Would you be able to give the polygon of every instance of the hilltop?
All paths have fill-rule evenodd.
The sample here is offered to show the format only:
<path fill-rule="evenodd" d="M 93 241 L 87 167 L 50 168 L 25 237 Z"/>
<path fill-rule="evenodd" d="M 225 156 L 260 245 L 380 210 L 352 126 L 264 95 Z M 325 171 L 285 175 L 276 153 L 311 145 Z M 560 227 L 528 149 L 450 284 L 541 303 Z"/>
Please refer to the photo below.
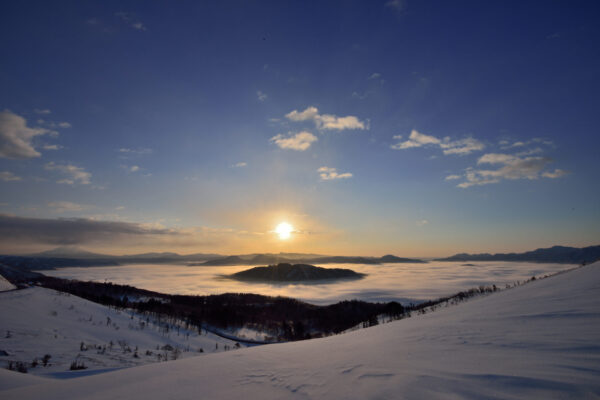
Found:
<path fill-rule="evenodd" d="M 272 282 L 297 282 L 326 280 L 349 279 L 360 279 L 365 275 L 349 269 L 333 268 L 324 268 L 306 264 L 301 264 L 279 263 L 280 264 L 261 267 L 257 267 L 235 273 L 227 277 L 233 279 L 247 281 Z"/>

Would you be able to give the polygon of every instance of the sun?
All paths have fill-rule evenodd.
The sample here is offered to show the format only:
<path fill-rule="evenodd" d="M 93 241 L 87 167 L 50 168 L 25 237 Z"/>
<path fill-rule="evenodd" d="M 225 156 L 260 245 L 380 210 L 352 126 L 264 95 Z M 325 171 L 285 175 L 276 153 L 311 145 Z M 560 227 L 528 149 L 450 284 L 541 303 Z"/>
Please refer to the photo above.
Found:
<path fill-rule="evenodd" d="M 294 229 L 293 228 L 289 223 L 285 222 L 281 222 L 275 229 L 274 232 L 278 234 L 279 235 L 279 239 L 284 240 L 285 240 L 289 239 Z"/>

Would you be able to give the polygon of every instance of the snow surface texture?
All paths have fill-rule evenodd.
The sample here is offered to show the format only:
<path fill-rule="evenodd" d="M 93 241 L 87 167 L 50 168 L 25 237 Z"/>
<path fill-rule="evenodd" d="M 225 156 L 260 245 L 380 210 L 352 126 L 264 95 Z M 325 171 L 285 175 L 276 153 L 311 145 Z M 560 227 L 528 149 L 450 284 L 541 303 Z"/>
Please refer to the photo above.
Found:
<path fill-rule="evenodd" d="M 0 292 L 12 290 L 15 290 L 13 289 L 17 288 L 8 281 L 1 275 L 0 276 Z"/>
<path fill-rule="evenodd" d="M 55 381 L 0 391 L 2 399 L 160 399 L 270 399 L 293 398 L 343 399 L 518 398 L 600 398 L 600 262 L 565 273 L 486 296 L 430 313 L 342 335 L 306 341 L 271 345 L 126 369 L 77 379 Z"/>
<path fill-rule="evenodd" d="M 204 354 L 235 348 L 235 342 L 204 331 L 200 335 L 197 330 L 190 330 L 170 324 L 167 331 L 167 320 L 159 322 L 153 318 L 116 310 L 64 293 L 37 287 L 22 290 L 0 293 L 0 350 L 7 352 L 9 356 L 0 356 L 0 368 L 4 368 L 8 360 L 26 362 L 30 374 L 62 378 L 89 374 L 94 372 L 133 366 L 198 355 L 201 347 Z M 70 365 L 75 360 L 84 363 L 87 368 L 81 371 L 70 371 Z M 48 353 L 51 357 L 47 366 L 43 366 L 41 360 Z M 30 365 L 35 358 L 39 365 L 33 369 Z M 0 389 L 4 384 L 0 380 Z"/>

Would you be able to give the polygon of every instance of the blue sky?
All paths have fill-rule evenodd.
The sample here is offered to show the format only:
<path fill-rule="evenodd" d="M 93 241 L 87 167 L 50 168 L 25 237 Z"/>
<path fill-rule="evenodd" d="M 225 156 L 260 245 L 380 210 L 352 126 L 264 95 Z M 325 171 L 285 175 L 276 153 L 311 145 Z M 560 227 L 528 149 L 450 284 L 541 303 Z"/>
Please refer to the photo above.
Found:
<path fill-rule="evenodd" d="M 0 67 L 0 214 L 3 252 L 20 252 L 69 244 L 118 253 L 154 250 L 227 253 L 295 251 L 354 254 L 444 255 L 462 251 L 517 251 L 557 244 L 580 246 L 598 244 L 600 215 L 597 94 L 600 90 L 599 6 L 594 2 L 408 1 L 275 2 L 59 2 L 5 2 L 0 18 L 0 41 L 4 55 Z M 290 240 L 280 241 L 272 230 L 284 220 L 296 228 Z"/>

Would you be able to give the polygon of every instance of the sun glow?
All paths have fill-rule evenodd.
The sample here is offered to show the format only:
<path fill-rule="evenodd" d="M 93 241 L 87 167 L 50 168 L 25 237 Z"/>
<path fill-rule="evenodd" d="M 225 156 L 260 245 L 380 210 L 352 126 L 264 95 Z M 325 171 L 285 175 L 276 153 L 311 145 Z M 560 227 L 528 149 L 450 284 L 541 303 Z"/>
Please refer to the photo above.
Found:
<path fill-rule="evenodd" d="M 274 232 L 278 234 L 279 235 L 279 239 L 284 240 L 286 240 L 290 238 L 292 231 L 293 233 L 293 228 L 290 224 L 286 222 L 282 222 L 275 228 Z"/>

